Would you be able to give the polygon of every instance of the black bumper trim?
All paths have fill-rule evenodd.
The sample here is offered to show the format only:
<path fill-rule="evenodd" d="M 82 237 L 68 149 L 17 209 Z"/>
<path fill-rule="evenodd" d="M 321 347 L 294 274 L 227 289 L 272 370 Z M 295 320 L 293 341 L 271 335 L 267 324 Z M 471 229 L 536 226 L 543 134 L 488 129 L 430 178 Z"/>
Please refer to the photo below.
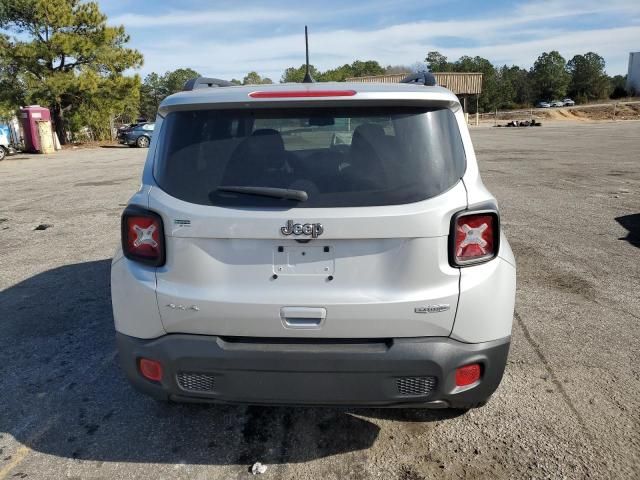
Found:
<path fill-rule="evenodd" d="M 141 391 L 160 399 L 176 401 L 284 405 L 323 405 L 393 407 L 441 407 L 467 408 L 484 403 L 497 388 L 502 378 L 510 345 L 510 337 L 484 343 L 468 344 L 444 337 L 400 338 L 383 342 L 341 341 L 310 343 L 306 340 L 300 342 L 240 341 L 213 336 L 182 334 L 171 334 L 150 340 L 142 340 L 117 333 L 117 342 L 122 366 L 132 384 Z M 178 372 L 201 372 L 216 376 L 215 391 L 207 393 L 188 392 L 180 388 L 176 379 Z M 437 387 L 427 395 L 401 395 L 396 388 L 397 377 L 433 376 L 437 378 Z M 477 362 L 482 364 L 482 379 L 471 387 L 460 388 L 455 386 L 455 368 Z M 159 383 L 148 381 L 139 374 L 137 363 L 141 356 L 162 362 L 164 370 L 163 380 Z"/>

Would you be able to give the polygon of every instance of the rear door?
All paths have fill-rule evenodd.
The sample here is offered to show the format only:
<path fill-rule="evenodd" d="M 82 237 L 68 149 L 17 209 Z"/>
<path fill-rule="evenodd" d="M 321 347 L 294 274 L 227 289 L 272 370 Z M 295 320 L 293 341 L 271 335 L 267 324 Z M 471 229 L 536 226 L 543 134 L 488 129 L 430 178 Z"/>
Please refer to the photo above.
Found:
<path fill-rule="evenodd" d="M 162 125 L 154 172 L 158 187 L 150 190 L 149 207 L 162 214 L 167 238 L 167 264 L 157 270 L 157 296 L 164 327 L 169 332 L 233 336 L 354 338 L 444 336 L 451 332 L 459 293 L 459 270 L 448 265 L 447 242 L 451 215 L 466 206 L 466 192 L 460 180 L 464 170 L 464 155 L 454 115 L 449 109 L 417 108 L 314 108 L 171 112 Z M 226 191 L 228 186 L 283 188 L 304 191 L 309 199 L 303 201 Z"/>

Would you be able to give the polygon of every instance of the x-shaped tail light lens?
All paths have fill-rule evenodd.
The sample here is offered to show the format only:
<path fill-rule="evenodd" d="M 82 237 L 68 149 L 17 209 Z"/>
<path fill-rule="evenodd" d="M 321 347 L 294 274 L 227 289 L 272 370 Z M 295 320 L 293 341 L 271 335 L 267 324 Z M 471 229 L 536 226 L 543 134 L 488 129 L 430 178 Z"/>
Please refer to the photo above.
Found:
<path fill-rule="evenodd" d="M 129 259 L 153 266 L 160 266 L 164 264 L 165 259 L 163 226 L 162 220 L 158 214 L 139 208 L 128 207 L 123 214 L 122 221 L 122 244 L 124 255 Z"/>
<path fill-rule="evenodd" d="M 457 266 L 463 266 L 469 264 L 475 264 L 490 260 L 496 255 L 499 238 L 499 223 L 497 214 L 494 212 L 483 212 L 481 213 L 474 213 L 462 214 L 454 217 L 452 251 L 451 253 L 452 263 Z"/>

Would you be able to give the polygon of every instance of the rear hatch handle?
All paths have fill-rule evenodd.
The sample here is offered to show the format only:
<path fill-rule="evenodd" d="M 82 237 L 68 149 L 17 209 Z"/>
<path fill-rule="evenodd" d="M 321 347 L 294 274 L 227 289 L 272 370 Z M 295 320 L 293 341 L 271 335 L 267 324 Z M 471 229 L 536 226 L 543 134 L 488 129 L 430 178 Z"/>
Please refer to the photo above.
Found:
<path fill-rule="evenodd" d="M 285 328 L 302 329 L 316 329 L 321 327 L 326 317 L 326 309 L 319 307 L 282 307 L 280 311 L 281 320 Z"/>

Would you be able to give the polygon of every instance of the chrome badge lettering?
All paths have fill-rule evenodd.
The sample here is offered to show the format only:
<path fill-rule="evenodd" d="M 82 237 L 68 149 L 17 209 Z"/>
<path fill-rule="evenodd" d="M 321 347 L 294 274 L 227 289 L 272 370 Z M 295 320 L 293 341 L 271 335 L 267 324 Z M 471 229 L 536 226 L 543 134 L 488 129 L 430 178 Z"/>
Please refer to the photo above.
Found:
<path fill-rule="evenodd" d="M 187 306 L 183 305 L 170 303 L 165 306 L 167 307 L 176 310 L 180 310 L 185 311 L 187 310 L 198 311 L 201 309 L 196 305 Z"/>
<path fill-rule="evenodd" d="M 313 238 L 317 238 L 323 233 L 324 229 L 322 224 L 318 223 L 294 224 L 292 220 L 288 220 L 286 226 L 280 228 L 281 233 L 286 236 L 292 235 L 292 234 L 297 236 L 301 235 L 310 236 Z"/>
<path fill-rule="evenodd" d="M 447 311 L 451 308 L 449 304 L 437 304 L 433 305 L 429 305 L 422 307 L 416 307 L 414 310 L 415 313 L 423 314 L 430 313 L 438 313 Z"/>

